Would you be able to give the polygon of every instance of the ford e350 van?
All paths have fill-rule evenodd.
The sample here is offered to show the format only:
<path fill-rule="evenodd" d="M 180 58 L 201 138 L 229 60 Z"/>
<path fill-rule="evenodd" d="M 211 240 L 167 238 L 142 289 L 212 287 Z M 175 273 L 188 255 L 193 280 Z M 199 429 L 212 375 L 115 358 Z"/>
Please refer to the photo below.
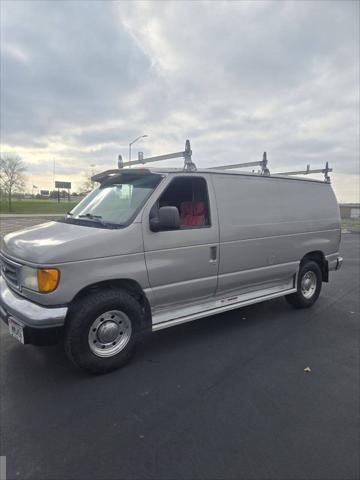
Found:
<path fill-rule="evenodd" d="M 295 308 L 310 308 L 319 296 L 322 284 L 329 281 L 329 272 L 340 268 L 342 261 L 339 252 L 341 230 L 338 204 L 330 184 L 326 182 L 258 174 L 235 173 L 223 170 L 196 170 L 192 167 L 185 170 L 127 169 L 122 168 L 96 176 L 100 185 L 63 218 L 7 235 L 1 246 L 0 316 L 9 326 L 10 333 L 20 342 L 41 345 L 63 340 L 67 354 L 78 366 L 91 372 L 105 372 L 119 367 L 129 359 L 140 336 L 147 331 L 155 331 L 229 310 L 282 296 Z"/>

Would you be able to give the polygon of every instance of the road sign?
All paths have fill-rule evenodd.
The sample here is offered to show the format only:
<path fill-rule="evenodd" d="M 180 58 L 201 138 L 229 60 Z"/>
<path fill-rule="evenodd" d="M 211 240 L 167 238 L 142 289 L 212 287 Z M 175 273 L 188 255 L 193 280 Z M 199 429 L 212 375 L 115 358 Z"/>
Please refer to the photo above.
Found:
<path fill-rule="evenodd" d="M 71 182 L 59 181 L 55 181 L 55 188 L 62 189 L 71 189 Z"/>

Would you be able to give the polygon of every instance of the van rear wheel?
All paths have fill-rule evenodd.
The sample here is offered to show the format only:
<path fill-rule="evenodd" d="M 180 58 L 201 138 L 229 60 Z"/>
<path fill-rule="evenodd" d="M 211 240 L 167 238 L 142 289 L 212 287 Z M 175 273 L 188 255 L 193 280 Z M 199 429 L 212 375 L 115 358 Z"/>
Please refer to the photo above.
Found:
<path fill-rule="evenodd" d="M 322 284 L 322 273 L 318 264 L 313 261 L 309 261 L 300 266 L 297 283 L 297 292 L 296 292 L 285 297 L 289 304 L 296 308 L 308 308 L 313 305 L 319 296 Z"/>
<path fill-rule="evenodd" d="M 65 330 L 65 349 L 68 356 L 77 366 L 92 373 L 105 373 L 118 368 L 128 362 L 134 351 L 137 340 L 139 336 L 142 314 L 142 309 L 137 300 L 124 290 L 106 290 L 92 294 L 78 301 L 71 309 Z"/>

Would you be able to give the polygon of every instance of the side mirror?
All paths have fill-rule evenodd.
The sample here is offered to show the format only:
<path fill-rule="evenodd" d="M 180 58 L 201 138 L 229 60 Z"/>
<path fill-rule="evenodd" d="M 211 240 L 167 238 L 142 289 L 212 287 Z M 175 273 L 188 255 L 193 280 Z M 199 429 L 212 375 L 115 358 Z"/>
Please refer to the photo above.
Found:
<path fill-rule="evenodd" d="M 158 216 L 150 219 L 150 228 L 153 232 L 157 232 L 167 230 L 174 230 L 180 228 L 180 219 L 179 212 L 177 208 L 173 206 L 165 206 L 159 208 L 158 212 Z"/>

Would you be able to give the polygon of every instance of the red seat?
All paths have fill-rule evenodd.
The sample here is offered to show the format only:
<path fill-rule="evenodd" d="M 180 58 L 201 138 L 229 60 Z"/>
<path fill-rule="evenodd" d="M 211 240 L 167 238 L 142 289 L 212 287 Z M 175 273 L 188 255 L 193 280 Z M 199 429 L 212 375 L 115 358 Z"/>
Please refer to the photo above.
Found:
<path fill-rule="evenodd" d="M 189 202 L 182 202 L 180 205 L 180 222 L 182 226 L 201 226 L 206 224 L 205 216 L 205 202 L 197 201 L 192 202 L 188 201 Z"/>

